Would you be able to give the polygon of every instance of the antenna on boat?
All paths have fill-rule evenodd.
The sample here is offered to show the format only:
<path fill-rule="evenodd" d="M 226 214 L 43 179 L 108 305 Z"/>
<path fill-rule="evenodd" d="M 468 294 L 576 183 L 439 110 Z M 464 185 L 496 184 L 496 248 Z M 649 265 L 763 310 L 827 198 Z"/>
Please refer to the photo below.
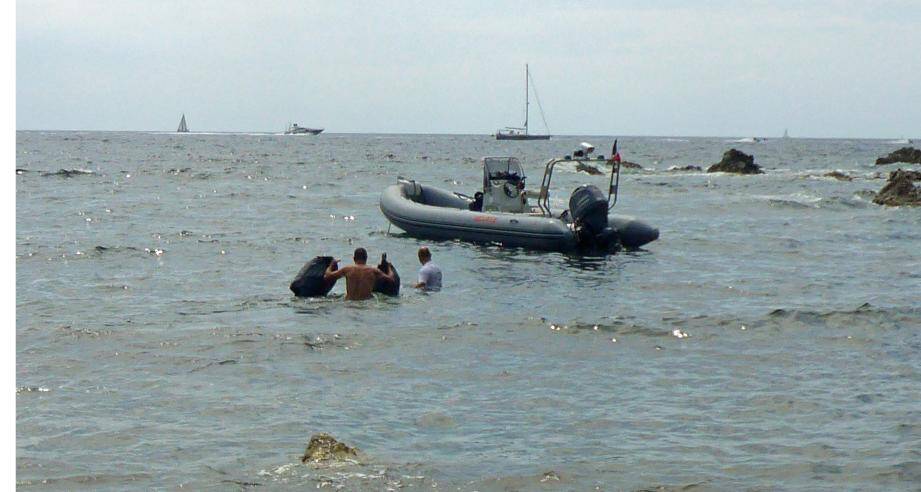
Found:
<path fill-rule="evenodd" d="M 617 201 L 619 185 L 620 167 L 621 159 L 618 151 L 617 150 L 617 140 L 616 138 L 612 148 L 611 158 L 612 170 L 609 185 L 609 193 L 608 200 L 609 204 L 608 211 L 613 208 Z M 613 202 L 610 200 L 613 196 Z"/>
<path fill-rule="evenodd" d="M 528 84 L 530 76 L 529 75 L 529 70 L 527 62 L 526 64 L 525 91 L 526 99 L 524 128 L 525 130 L 525 134 L 528 134 L 529 106 L 529 91 Z"/>

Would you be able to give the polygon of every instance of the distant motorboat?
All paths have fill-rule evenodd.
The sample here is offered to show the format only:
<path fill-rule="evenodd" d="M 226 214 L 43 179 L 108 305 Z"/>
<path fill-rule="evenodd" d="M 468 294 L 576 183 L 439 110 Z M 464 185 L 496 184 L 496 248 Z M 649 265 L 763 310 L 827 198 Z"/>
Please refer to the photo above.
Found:
<path fill-rule="evenodd" d="M 284 133 L 287 135 L 294 135 L 303 134 L 318 135 L 325 130 L 322 128 L 312 128 L 302 127 L 297 124 L 298 123 L 294 123 L 289 125 Z"/>
<path fill-rule="evenodd" d="M 526 63 L 525 91 L 526 95 L 525 114 L 525 119 L 522 127 L 506 127 L 497 131 L 495 135 L 497 140 L 550 140 L 550 134 L 531 134 L 528 132 L 529 110 L 529 83 L 530 76 L 528 66 Z M 541 105 L 535 87 L 535 95 L 545 127 L 547 126 L 544 117 Z"/>
<path fill-rule="evenodd" d="M 186 120 L 186 119 L 183 113 L 177 130 L 178 133 L 188 133 L 189 131 Z"/>

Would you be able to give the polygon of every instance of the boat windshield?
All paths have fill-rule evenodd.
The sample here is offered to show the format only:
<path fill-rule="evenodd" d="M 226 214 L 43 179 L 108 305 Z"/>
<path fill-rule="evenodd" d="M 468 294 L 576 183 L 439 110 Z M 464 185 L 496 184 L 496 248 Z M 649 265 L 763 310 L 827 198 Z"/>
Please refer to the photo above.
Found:
<path fill-rule="evenodd" d="M 518 159 L 514 157 L 486 157 L 484 160 L 484 187 L 488 187 L 488 181 L 496 180 L 511 181 L 518 182 L 525 178 L 524 172 Z"/>

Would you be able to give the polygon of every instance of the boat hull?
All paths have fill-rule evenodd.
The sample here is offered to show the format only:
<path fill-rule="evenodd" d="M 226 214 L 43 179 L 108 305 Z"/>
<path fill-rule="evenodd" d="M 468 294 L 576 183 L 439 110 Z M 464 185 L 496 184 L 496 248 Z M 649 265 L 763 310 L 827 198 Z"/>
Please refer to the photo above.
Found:
<path fill-rule="evenodd" d="M 299 127 L 292 130 L 285 131 L 285 135 L 300 135 L 304 134 L 317 135 L 324 131 L 324 129 L 303 128 Z"/>
<path fill-rule="evenodd" d="M 579 250 L 578 238 L 572 226 L 559 218 L 524 214 L 493 212 L 475 212 L 467 209 L 470 200 L 445 190 L 410 182 L 403 182 L 386 188 L 380 198 L 381 211 L 390 222 L 414 237 L 442 240 L 457 240 L 539 250 L 570 252 Z M 609 216 L 610 223 L 618 230 L 621 244 L 635 249 L 658 238 L 658 230 L 632 218 L 621 216 Z"/>
<path fill-rule="evenodd" d="M 520 135 L 516 135 L 496 134 L 496 140 L 550 140 L 550 135 L 536 135 L 532 134 Z"/>

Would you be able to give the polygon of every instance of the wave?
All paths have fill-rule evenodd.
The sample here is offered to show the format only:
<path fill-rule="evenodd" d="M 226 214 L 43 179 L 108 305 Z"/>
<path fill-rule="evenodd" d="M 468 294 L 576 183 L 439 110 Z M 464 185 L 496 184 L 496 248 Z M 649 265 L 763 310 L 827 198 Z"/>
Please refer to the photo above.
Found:
<path fill-rule="evenodd" d="M 801 209 L 808 208 L 819 208 L 818 204 L 822 201 L 822 197 L 800 193 L 795 193 L 790 195 L 751 195 L 754 199 L 768 202 L 772 206 L 776 206 Z"/>
<path fill-rule="evenodd" d="M 778 330 L 808 328 L 827 328 L 838 329 L 864 327 L 877 329 L 898 328 L 902 326 L 914 326 L 921 322 L 921 306 L 879 307 L 866 303 L 854 308 L 818 310 L 804 308 L 780 308 L 752 317 L 738 317 L 730 315 L 709 315 L 664 317 L 659 321 L 644 321 L 629 319 L 620 320 L 607 318 L 592 322 L 577 320 L 567 323 L 549 321 L 544 318 L 537 320 L 544 327 L 556 332 L 572 334 L 590 334 L 606 338 L 615 343 L 622 342 L 630 338 L 644 338 L 654 340 L 661 345 L 665 340 L 706 339 L 719 336 L 726 329 L 765 329 Z"/>

